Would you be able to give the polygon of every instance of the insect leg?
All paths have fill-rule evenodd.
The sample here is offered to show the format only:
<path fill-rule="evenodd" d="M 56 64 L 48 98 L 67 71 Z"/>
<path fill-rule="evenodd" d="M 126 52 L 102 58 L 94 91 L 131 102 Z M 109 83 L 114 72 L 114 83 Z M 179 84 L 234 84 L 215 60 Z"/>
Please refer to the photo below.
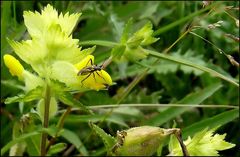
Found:
<path fill-rule="evenodd" d="M 94 72 L 92 72 L 95 82 L 96 82 L 96 80 Z"/>
<path fill-rule="evenodd" d="M 99 74 L 96 70 L 97 75 L 103 79 L 106 81 L 106 80 L 104 79 L 105 78 L 100 75 Z"/>
<path fill-rule="evenodd" d="M 100 75 L 99 74 L 97 71 L 96 72 L 100 78 L 101 77 L 105 82 L 107 82 L 104 77 L 103 77 Z M 100 70 L 101 74 L 103 73 L 101 72 Z"/>
<path fill-rule="evenodd" d="M 93 73 L 88 74 L 81 82 L 82 87 L 83 85 L 83 81 L 84 81 Z"/>
<path fill-rule="evenodd" d="M 91 58 L 90 59 L 91 65 L 93 65 L 93 62 Z"/>
<path fill-rule="evenodd" d="M 90 61 L 91 65 L 93 65 L 93 62 L 91 58 L 90 58 L 85 67 L 87 67 Z"/>

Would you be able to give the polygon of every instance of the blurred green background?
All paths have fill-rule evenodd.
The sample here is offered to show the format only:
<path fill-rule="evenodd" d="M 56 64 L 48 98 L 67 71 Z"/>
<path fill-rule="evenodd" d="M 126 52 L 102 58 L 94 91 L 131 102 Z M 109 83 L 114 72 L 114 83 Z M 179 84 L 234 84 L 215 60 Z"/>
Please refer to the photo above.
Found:
<path fill-rule="evenodd" d="M 23 22 L 23 10 L 39 11 L 48 4 L 52 5 L 60 12 L 67 13 L 83 12 L 80 21 L 73 32 L 73 37 L 79 39 L 80 42 L 90 40 L 102 40 L 119 42 L 124 25 L 132 16 L 134 31 L 143 26 L 147 21 L 151 21 L 153 25 L 153 30 L 158 30 L 193 14 L 203 8 L 202 1 L 189 2 L 161 1 L 143 1 L 139 2 L 121 1 L 101 1 L 97 2 L 93 1 L 86 2 L 70 1 L 1 1 L 1 148 L 11 140 L 11 134 L 14 120 L 19 120 L 22 114 L 29 112 L 30 106 L 25 105 L 21 112 L 20 105 L 16 104 L 5 105 L 3 102 L 7 97 L 14 96 L 21 92 L 23 84 L 14 77 L 10 75 L 2 60 L 2 56 L 8 53 L 15 56 L 9 44 L 7 43 L 6 38 L 13 39 L 18 41 L 30 38 L 29 37 Z M 189 104 L 195 104 L 230 105 L 239 106 L 239 88 L 227 82 L 203 72 L 165 60 L 160 60 L 159 64 L 155 65 L 141 81 L 136 85 L 132 91 L 122 102 L 124 104 L 174 104 L 178 103 Z M 230 34 L 239 38 L 239 29 L 233 17 L 239 20 L 239 1 L 223 1 L 209 13 L 205 12 L 178 24 L 174 27 L 167 30 L 162 29 L 157 36 L 161 39 L 147 48 L 154 49 L 161 53 L 179 38 L 180 35 L 191 25 L 204 27 L 206 29 L 198 29 L 193 32 L 200 35 L 234 58 L 238 62 L 240 62 L 239 51 L 239 41 L 237 42 L 225 35 Z M 225 108 L 189 108 L 181 114 L 173 109 L 172 112 L 176 112 L 176 116 L 169 119 L 165 118 L 159 122 L 161 115 L 167 115 L 166 108 L 132 107 L 128 108 L 118 108 L 101 127 L 110 134 L 115 135 L 116 131 L 139 125 L 148 124 L 169 128 L 173 126 L 174 120 L 177 126 L 184 129 L 203 120 L 208 120 L 213 117 L 222 113 L 226 113 L 231 109 Z M 189 33 L 173 47 L 168 54 L 188 60 L 200 65 L 206 66 L 234 79 L 239 81 L 239 67 L 232 65 L 224 54 L 220 53 L 217 48 L 205 41 Z M 89 106 L 116 104 L 118 97 L 123 89 L 129 85 L 136 75 L 141 73 L 144 67 L 130 62 L 120 63 L 122 64 L 112 63 L 106 68 L 116 85 L 110 87 L 109 91 L 90 91 L 77 95 L 83 104 Z M 79 138 L 83 141 L 86 148 L 91 155 L 103 155 L 103 142 L 95 135 L 86 140 L 86 136 L 90 134 L 90 129 L 87 123 L 89 119 L 99 119 L 96 117 L 85 117 L 85 120 L 77 111 L 73 111 L 66 120 L 65 127 L 75 132 Z M 239 118 L 233 118 L 217 130 L 218 133 L 227 133 L 226 141 L 237 144 L 237 146 L 230 150 L 223 151 L 220 155 L 235 156 L 240 156 L 239 149 Z M 98 45 L 94 53 L 96 63 L 100 64 L 110 56 L 111 48 Z M 152 64 L 155 58 L 149 57 L 140 62 L 148 65 Z M 100 116 L 107 112 L 107 109 L 93 109 Z M 222 21 L 219 27 L 208 29 L 210 24 L 216 23 Z M 208 92 L 211 92 L 204 98 L 200 97 Z M 192 96 L 190 100 L 186 100 L 187 96 Z M 26 69 L 31 66 L 23 64 Z M 226 9 L 226 7 L 232 8 L 234 9 Z M 60 109 L 65 108 L 60 105 Z"/>

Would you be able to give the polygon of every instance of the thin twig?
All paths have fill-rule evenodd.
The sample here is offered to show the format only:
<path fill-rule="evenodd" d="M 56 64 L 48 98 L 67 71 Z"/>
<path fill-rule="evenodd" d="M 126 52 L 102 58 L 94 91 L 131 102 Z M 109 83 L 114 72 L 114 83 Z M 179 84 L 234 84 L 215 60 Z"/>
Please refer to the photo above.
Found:
<path fill-rule="evenodd" d="M 188 150 L 187 149 L 183 141 L 182 136 L 181 129 L 179 128 L 171 128 L 169 129 L 165 129 L 165 134 L 168 135 L 174 134 L 178 141 L 182 149 L 183 156 L 189 156 Z"/>
<path fill-rule="evenodd" d="M 201 36 L 193 32 L 190 32 L 190 34 L 194 35 L 200 38 L 210 44 L 218 50 L 220 54 L 223 54 L 227 57 L 231 64 L 237 67 L 239 67 L 239 63 L 230 55 L 225 52 L 214 44 Z"/>
<path fill-rule="evenodd" d="M 179 128 L 175 133 L 174 133 L 177 139 L 180 144 L 181 148 L 182 148 L 183 156 L 189 156 L 188 150 L 187 149 L 183 141 L 181 131 Z"/>
<path fill-rule="evenodd" d="M 127 107 L 191 107 L 196 108 L 194 107 L 199 108 L 239 108 L 239 106 L 223 105 L 212 105 L 200 104 L 202 105 L 194 104 L 120 104 L 120 106 L 114 105 L 115 104 L 111 104 L 109 105 L 104 105 L 90 106 L 89 108 L 93 109 L 102 108 L 110 108 Z"/>
<path fill-rule="evenodd" d="M 130 107 L 144 107 L 146 110 L 146 108 L 159 107 L 180 107 L 197 108 L 214 108 L 212 109 L 219 108 L 226 108 L 239 109 L 239 106 L 230 105 L 226 105 L 204 104 L 173 104 L 120 104 L 119 106 L 114 104 L 110 104 L 108 105 L 103 105 L 89 106 L 90 109 L 98 109 L 109 108 L 113 108 Z M 72 112 L 73 111 L 81 110 L 79 108 L 72 108 Z M 61 110 L 58 112 L 63 113 L 61 112 L 66 112 L 66 110 Z"/>
<path fill-rule="evenodd" d="M 63 156 L 69 156 L 70 153 L 74 150 L 75 146 L 73 144 L 64 152 Z"/>

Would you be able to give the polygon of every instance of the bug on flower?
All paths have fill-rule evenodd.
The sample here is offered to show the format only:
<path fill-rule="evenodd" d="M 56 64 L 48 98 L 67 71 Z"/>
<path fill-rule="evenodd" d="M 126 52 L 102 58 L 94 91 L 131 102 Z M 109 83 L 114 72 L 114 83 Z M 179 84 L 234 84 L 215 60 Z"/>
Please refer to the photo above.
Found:
<path fill-rule="evenodd" d="M 100 77 L 106 81 L 98 72 L 99 71 L 100 73 L 103 68 L 103 65 L 97 66 L 99 65 L 94 65 L 92 59 L 89 59 L 89 60 L 84 68 L 83 68 L 79 71 L 77 75 L 79 76 L 82 75 L 87 75 L 81 82 L 83 86 L 83 83 L 86 79 L 92 75 L 93 75 L 93 77 L 95 80 L 96 82 L 95 73 Z M 90 61 L 90 66 L 86 66 L 89 64 Z"/>
<path fill-rule="evenodd" d="M 112 151 L 115 153 L 117 149 L 123 145 L 125 137 L 127 136 L 127 132 L 125 131 L 117 131 L 117 143 L 113 146 Z"/>

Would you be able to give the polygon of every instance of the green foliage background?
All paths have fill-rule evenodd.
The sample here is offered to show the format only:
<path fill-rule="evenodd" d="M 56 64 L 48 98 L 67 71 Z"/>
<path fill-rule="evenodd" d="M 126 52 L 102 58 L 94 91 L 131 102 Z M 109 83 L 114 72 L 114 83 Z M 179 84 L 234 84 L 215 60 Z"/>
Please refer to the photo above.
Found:
<path fill-rule="evenodd" d="M 153 30 L 160 30 L 157 36 L 161 39 L 147 49 L 153 49 L 161 53 L 179 38 L 189 25 L 201 25 L 205 27 L 219 21 L 223 21 L 221 26 L 211 30 L 203 29 L 199 29 L 194 32 L 215 44 L 219 48 L 233 57 L 239 63 L 239 43 L 225 36 L 225 34 L 231 34 L 239 37 L 239 27 L 236 26 L 235 20 L 223 11 L 226 6 L 240 7 L 238 1 L 227 2 L 221 1 L 216 9 L 215 7 L 209 15 L 205 12 L 178 24 L 174 28 L 169 25 L 179 20 L 180 21 L 196 12 L 202 8 L 202 1 L 190 2 L 160 1 L 149 2 L 145 1 L 140 2 L 104 1 L 97 2 L 93 1 L 86 2 L 70 1 L 2 1 L 1 4 L 1 148 L 12 139 L 12 134 L 13 122 L 19 120 L 22 114 L 29 112 L 30 105 L 24 105 L 23 110 L 19 104 L 4 105 L 3 101 L 10 96 L 15 96 L 20 92 L 23 85 L 15 78 L 11 76 L 7 69 L 2 62 L 2 56 L 8 53 L 13 54 L 12 50 L 6 41 L 6 37 L 19 41 L 28 38 L 23 21 L 23 10 L 39 11 L 50 2 L 59 12 L 67 13 L 83 12 L 80 21 L 73 34 L 74 38 L 78 38 L 82 42 L 89 40 L 101 40 L 119 42 L 125 24 L 132 16 L 134 31 L 143 26 L 147 21 L 151 21 L 153 25 Z M 176 107 L 140 107 L 123 107 L 115 109 L 112 113 L 100 127 L 112 135 L 116 136 L 116 131 L 142 125 L 153 125 L 168 128 L 172 127 L 175 120 L 177 127 L 183 129 L 184 138 L 206 127 L 215 127 L 219 125 L 223 125 L 216 131 L 219 133 L 227 133 L 226 141 L 237 144 L 233 149 L 221 152 L 222 155 L 239 156 L 239 132 L 240 132 L 238 110 L 230 111 L 230 108 L 217 108 L 222 105 L 235 106 L 239 106 L 239 87 L 203 72 L 189 67 L 164 60 L 160 60 L 158 64 L 154 65 L 148 73 L 133 89 L 130 94 L 123 99 L 122 104 L 170 104 L 210 104 L 214 106 L 210 108 Z M 138 74 L 142 73 L 144 67 L 130 62 L 120 64 L 112 63 L 106 68 L 116 84 L 110 87 L 109 91 L 91 91 L 75 95 L 83 104 L 92 108 L 96 114 L 92 116 L 83 114 L 77 110 L 72 112 L 66 119 L 64 128 L 73 131 L 63 136 L 71 136 L 73 141 L 67 140 L 61 137 L 57 140 L 67 142 L 69 147 L 72 142 L 75 146 L 83 143 L 84 147 L 79 151 L 83 154 L 98 155 L 103 155 L 105 151 L 103 143 L 97 135 L 91 134 L 91 130 L 88 124 L 89 120 L 96 122 L 101 120 L 105 113 L 111 109 L 101 108 L 96 106 L 105 105 L 116 105 L 118 99 L 122 92 Z M 187 34 L 184 38 L 177 43 L 167 54 L 188 60 L 197 64 L 212 68 L 212 69 L 232 78 L 238 82 L 239 76 L 239 68 L 231 64 L 225 55 L 221 54 L 214 46 L 191 34 Z M 97 45 L 97 50 L 93 53 L 96 63 L 100 64 L 110 56 L 111 48 Z M 239 20 L 239 10 L 229 9 L 227 12 Z M 154 57 L 149 57 L 141 61 L 142 64 L 151 65 L 154 61 Z M 60 116 L 59 113 L 56 118 L 50 123 L 55 123 Z M 60 110 L 65 109 L 64 105 L 60 105 Z M 78 154 L 75 148 L 72 154 Z M 89 47 L 84 44 L 83 47 Z M 30 65 L 24 65 L 26 68 Z"/>

